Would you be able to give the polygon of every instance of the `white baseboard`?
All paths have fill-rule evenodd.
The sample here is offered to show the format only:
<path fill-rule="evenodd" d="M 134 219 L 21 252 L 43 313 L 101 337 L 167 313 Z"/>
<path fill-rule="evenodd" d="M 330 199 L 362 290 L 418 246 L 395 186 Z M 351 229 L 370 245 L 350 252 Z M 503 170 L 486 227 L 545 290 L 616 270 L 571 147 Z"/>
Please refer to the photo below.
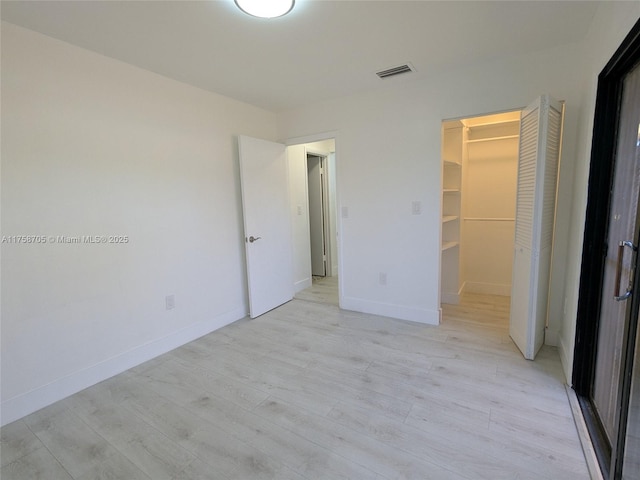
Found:
<path fill-rule="evenodd" d="M 303 290 L 312 286 L 312 278 L 310 277 L 305 279 L 297 281 L 294 284 L 294 293 L 297 293 Z"/>
<path fill-rule="evenodd" d="M 383 316 L 427 324 L 438 325 L 440 321 L 440 314 L 438 309 L 430 310 L 384 303 L 351 297 L 342 297 L 340 303 L 340 308 L 353 311 Z"/>
<path fill-rule="evenodd" d="M 211 320 L 196 323 L 162 338 L 157 339 L 94 365 L 56 380 L 50 383 L 4 401 L 0 407 L 1 416 L 0 425 L 5 425 L 89 387 L 196 339 L 242 318 L 246 317 L 246 308 L 242 307 L 221 315 Z"/>
<path fill-rule="evenodd" d="M 464 285 L 464 293 L 472 293 L 493 295 L 506 296 L 511 296 L 511 284 L 498 284 L 479 282 L 471 282 L 467 281 Z"/>

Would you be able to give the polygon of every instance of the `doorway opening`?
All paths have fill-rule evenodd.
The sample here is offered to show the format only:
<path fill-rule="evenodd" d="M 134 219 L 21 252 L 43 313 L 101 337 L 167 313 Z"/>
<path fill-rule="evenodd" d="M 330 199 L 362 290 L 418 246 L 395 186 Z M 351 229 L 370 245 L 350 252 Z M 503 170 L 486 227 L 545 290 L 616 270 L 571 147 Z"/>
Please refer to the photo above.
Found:
<path fill-rule="evenodd" d="M 481 322 L 488 326 L 507 327 L 509 315 L 513 260 L 517 181 L 518 149 L 520 125 L 520 110 L 442 121 L 442 240 L 441 263 L 441 303 L 450 315 L 464 318 L 465 307 L 483 308 L 492 314 L 485 317 L 474 317 L 474 323 Z"/>
<path fill-rule="evenodd" d="M 310 232 L 310 249 L 312 277 L 324 278 L 331 275 L 331 266 L 330 226 L 328 172 L 328 157 L 307 152 L 307 169 L 308 201 Z"/>
<path fill-rule="evenodd" d="M 336 142 L 334 137 L 321 140 L 290 144 L 287 148 L 291 189 L 292 221 L 294 236 L 294 276 L 295 298 L 338 306 L 340 297 L 338 245 Z"/>

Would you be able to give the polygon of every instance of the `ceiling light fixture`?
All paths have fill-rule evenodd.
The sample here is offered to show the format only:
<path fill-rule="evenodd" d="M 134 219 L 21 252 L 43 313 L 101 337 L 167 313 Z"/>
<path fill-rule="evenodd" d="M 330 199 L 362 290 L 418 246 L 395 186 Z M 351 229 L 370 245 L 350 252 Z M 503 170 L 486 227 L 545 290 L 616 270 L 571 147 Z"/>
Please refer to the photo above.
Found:
<path fill-rule="evenodd" d="M 296 0 L 234 0 L 237 6 L 244 12 L 255 17 L 266 18 L 273 18 L 282 16 L 288 13 L 293 9 Z"/>

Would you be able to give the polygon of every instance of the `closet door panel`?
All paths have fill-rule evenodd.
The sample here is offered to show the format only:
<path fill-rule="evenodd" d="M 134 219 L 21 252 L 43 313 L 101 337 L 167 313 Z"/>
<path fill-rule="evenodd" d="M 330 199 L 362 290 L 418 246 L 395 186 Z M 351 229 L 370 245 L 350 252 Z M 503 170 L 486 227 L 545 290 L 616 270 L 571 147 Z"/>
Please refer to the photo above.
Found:
<path fill-rule="evenodd" d="M 539 107 L 535 107 L 524 111 L 521 121 L 521 128 L 518 167 L 516 203 L 516 217 L 515 240 L 516 247 L 519 246 L 533 248 L 534 209 L 535 203 L 536 169 L 538 150 Z"/>
<path fill-rule="evenodd" d="M 522 351 L 522 346 L 526 346 L 529 335 L 528 330 L 529 320 L 531 313 L 529 298 L 531 294 L 530 288 L 533 271 L 532 250 L 526 247 L 516 246 L 513 264 L 513 277 L 511 295 L 510 320 L 510 336 Z M 523 352 L 526 358 L 526 351 Z"/>
<path fill-rule="evenodd" d="M 544 343 L 545 337 L 546 322 L 548 314 L 549 284 L 551 269 L 551 265 L 552 249 L 550 244 L 548 247 L 542 249 L 536 256 L 537 264 L 537 274 L 536 278 L 537 284 L 535 291 L 535 296 L 533 300 L 535 304 L 534 320 L 531 325 L 530 335 L 533 339 L 532 349 L 528 352 L 529 354 L 528 358 L 533 359 Z"/>
<path fill-rule="evenodd" d="M 558 169 L 559 168 L 560 148 L 562 125 L 562 112 L 551 104 L 548 111 L 548 125 L 545 131 L 544 143 L 546 146 L 544 172 L 544 185 L 541 209 L 542 209 L 540 244 L 540 249 L 551 248 L 553 241 L 554 225 L 556 205 Z"/>
<path fill-rule="evenodd" d="M 563 108 L 561 104 L 545 95 L 539 98 L 522 112 L 519 154 L 515 238 L 514 268 L 512 280 L 512 295 L 510 325 L 510 335 L 525 357 L 533 360 L 543 343 L 548 309 L 548 296 L 556 202 L 556 194 Z M 527 262 L 522 257 L 526 254 L 530 255 Z M 528 273 L 523 266 L 529 263 Z"/>

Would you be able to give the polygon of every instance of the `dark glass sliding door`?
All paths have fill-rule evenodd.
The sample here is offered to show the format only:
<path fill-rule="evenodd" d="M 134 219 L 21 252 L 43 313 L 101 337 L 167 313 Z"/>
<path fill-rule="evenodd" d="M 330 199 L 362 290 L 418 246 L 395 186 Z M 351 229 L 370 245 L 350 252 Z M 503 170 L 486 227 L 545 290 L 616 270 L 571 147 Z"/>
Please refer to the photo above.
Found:
<path fill-rule="evenodd" d="M 640 240 L 640 24 L 639 21 L 599 77 L 591 161 L 576 334 L 573 381 L 604 477 L 608 479 L 638 480 L 640 471 L 638 467 L 639 446 L 638 427 L 640 419 L 637 350 L 638 313 L 640 308 L 640 266 L 638 251 Z"/>

